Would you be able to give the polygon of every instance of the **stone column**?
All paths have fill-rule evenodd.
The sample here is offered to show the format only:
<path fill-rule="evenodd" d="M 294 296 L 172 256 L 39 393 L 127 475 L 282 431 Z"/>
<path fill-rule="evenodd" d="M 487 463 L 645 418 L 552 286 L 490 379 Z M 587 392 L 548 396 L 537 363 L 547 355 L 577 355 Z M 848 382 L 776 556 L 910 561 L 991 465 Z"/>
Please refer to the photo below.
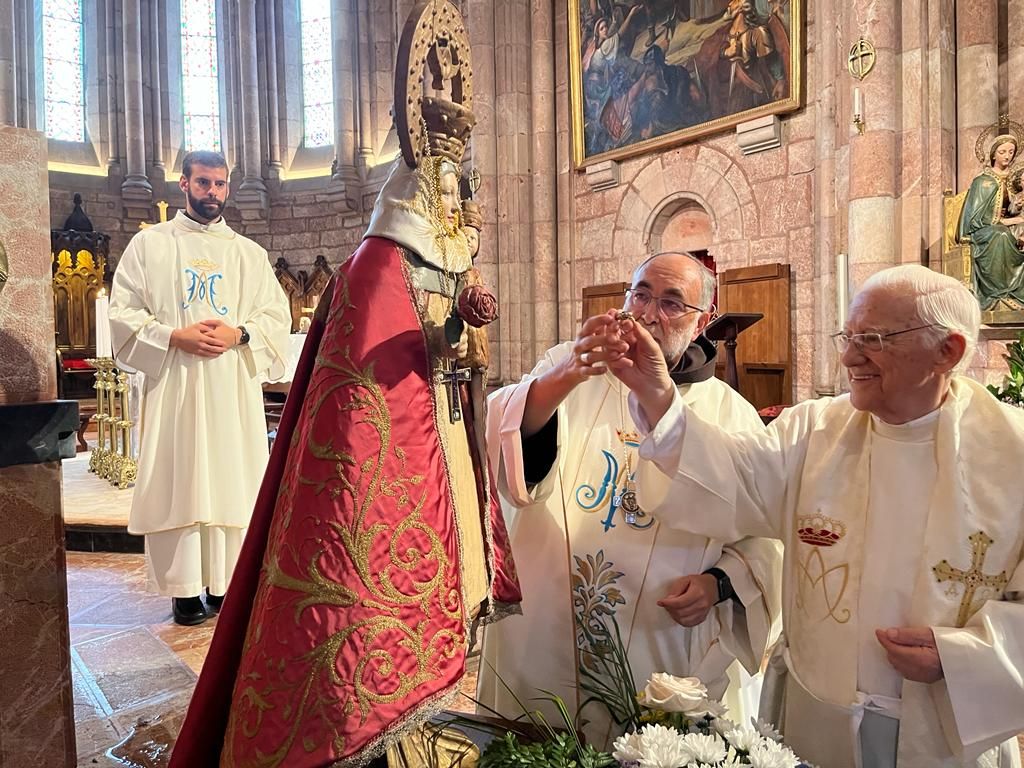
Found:
<path fill-rule="evenodd" d="M 556 141 L 554 81 L 554 23 L 552 3 L 532 3 L 530 22 L 530 98 L 532 156 L 529 163 L 531 174 L 531 209 L 532 229 L 529 255 L 526 261 L 532 263 L 533 299 L 531 333 L 524 341 L 524 356 L 534 361 L 557 342 L 558 309 L 557 238 L 557 184 L 552 172 L 556 165 Z"/>
<path fill-rule="evenodd" d="M 371 48 L 371 31 L 369 19 L 369 0 L 362 0 L 358 4 L 358 13 L 349 19 L 356 25 L 356 44 L 355 48 L 357 52 L 356 69 L 358 73 L 358 89 L 357 104 L 358 126 L 357 165 L 364 174 L 374 155 L 373 145 L 373 131 L 370 106 L 370 71 L 372 67 Z"/>
<path fill-rule="evenodd" d="M 0 439 L 0 496 L 3 500 L 3 525 L 0 529 L 0 646 L 5 650 L 0 659 L 0 766 L 34 765 L 73 768 L 77 763 L 76 756 L 62 506 L 60 457 L 74 456 L 74 438 L 78 423 L 77 402 L 55 401 L 56 385 L 46 138 L 39 132 L 5 126 L 0 129 L 0 175 L 19 192 L 0 200 L 0 242 L 7 244 L 11 276 L 0 295 Z"/>
<path fill-rule="evenodd" d="M 878 4 L 871 0 L 854 0 L 847 8 L 847 30 L 850 41 L 862 36 L 874 42 L 877 57 L 874 70 L 860 83 L 849 77 L 842 78 L 848 89 L 844 113 L 850 137 L 849 191 L 847 236 L 851 278 L 851 294 L 870 274 L 897 262 L 896 209 L 896 133 L 898 114 L 895 95 L 898 88 L 896 17 L 896 4 Z M 862 135 L 849 123 L 852 112 L 852 91 L 854 87 L 860 88 L 865 130 Z"/>
<path fill-rule="evenodd" d="M 0 125 L 17 125 L 17 93 L 15 73 L 15 31 L 14 4 L 13 0 L 0 0 Z"/>
<path fill-rule="evenodd" d="M 279 101 L 281 97 L 278 87 L 277 16 L 275 2 L 267 2 L 264 7 L 266 71 L 267 79 L 266 88 L 268 111 L 268 150 L 269 174 L 271 178 L 279 178 L 282 168 L 280 146 Z"/>
<path fill-rule="evenodd" d="M 837 111 L 837 83 L 847 80 L 848 76 L 839 66 L 840 45 L 836 35 L 836 17 L 841 9 L 834 2 L 814 6 L 814 25 L 807 33 L 814 35 L 814 57 L 811 63 L 817 73 L 814 80 L 818 87 L 817 94 L 808 94 L 808 101 L 815 104 L 815 136 L 814 203 L 813 207 L 815 239 L 814 278 L 817 288 L 815 300 L 813 383 L 815 395 L 836 395 L 840 389 L 838 356 L 829 336 L 837 327 L 837 257 L 841 249 L 837 231 L 838 221 L 836 199 L 837 172 L 836 153 L 838 141 L 837 129 L 841 126 L 845 138 L 847 116 Z"/>
<path fill-rule="evenodd" d="M 1008 109 L 1011 118 L 1024 123 L 1024 3 L 1016 1 L 1008 3 L 1008 17 L 1007 22 L 1008 44 L 1007 61 Z"/>
<path fill-rule="evenodd" d="M 577 298 L 575 291 L 575 266 L 576 258 L 574 173 L 572 162 L 571 119 L 569 92 L 569 74 L 568 57 L 557 54 L 554 58 L 555 86 L 556 133 L 557 149 L 556 161 L 557 183 L 557 251 L 556 256 L 558 275 L 558 326 L 557 341 L 563 341 L 576 337 L 578 322 Z M 568 40 L 568 3 L 556 3 L 555 7 L 554 36 L 555 41 Z"/>
<path fill-rule="evenodd" d="M 956 3 L 957 152 L 958 158 L 957 189 L 965 188 L 981 168 L 975 154 L 975 142 L 983 130 L 998 120 L 998 0 L 972 0 Z"/>
<path fill-rule="evenodd" d="M 258 40 L 256 30 L 256 0 L 238 0 L 238 44 L 240 67 L 242 134 L 242 145 L 241 150 L 243 177 L 236 199 L 238 207 L 266 209 L 268 203 L 267 190 L 262 176 L 259 110 L 259 87 L 257 71 Z"/>
<path fill-rule="evenodd" d="M 104 7 L 106 69 L 107 78 L 106 87 L 106 125 L 108 145 L 107 167 L 110 174 L 116 176 L 121 175 L 121 140 L 119 119 L 120 105 L 116 84 L 121 79 L 118 77 L 117 34 L 118 27 L 114 0 L 105 0 Z"/>
<path fill-rule="evenodd" d="M 126 143 L 126 176 L 122 185 L 122 195 L 126 202 L 144 203 L 147 208 L 152 198 L 152 189 L 145 170 L 145 137 L 143 113 L 142 51 L 142 29 L 140 0 L 123 0 L 122 32 L 123 40 Z M 134 217 L 134 210 L 128 217 Z"/>
<path fill-rule="evenodd" d="M 533 313 L 528 296 L 524 297 L 520 287 L 529 283 L 530 263 L 528 251 L 531 235 L 529 227 L 531 180 L 528 172 L 530 157 L 530 104 L 529 81 L 523 74 L 530 71 L 531 42 L 529 33 L 530 3 L 526 0 L 508 0 L 494 5 L 495 98 L 496 125 L 497 175 L 497 240 L 501 248 L 499 259 L 499 287 L 504 313 L 500 330 L 501 375 L 507 381 L 515 380 L 533 365 L 531 350 L 524 347 L 531 330 Z"/>
<path fill-rule="evenodd" d="M 149 13 L 150 34 L 148 44 L 149 75 L 151 96 L 149 121 L 152 129 L 152 166 L 159 176 L 161 182 L 164 168 L 162 118 L 162 88 L 161 84 L 163 71 L 160 55 L 166 27 L 163 22 L 164 2 L 152 3 Z"/>
<path fill-rule="evenodd" d="M 927 0 L 928 29 L 923 32 L 928 42 L 926 75 L 927 79 L 927 92 L 925 96 L 925 141 L 922 153 L 922 161 L 925 172 L 925 192 L 928 205 L 925 232 L 928 245 L 930 266 L 941 269 L 941 244 L 943 225 L 941 198 L 942 191 L 956 187 L 957 95 L 955 24 L 952 0 Z"/>
<path fill-rule="evenodd" d="M 356 109 L 355 90 L 357 45 L 353 32 L 357 0 L 333 0 L 332 7 L 334 19 L 338 20 L 333 29 L 334 42 L 333 46 L 335 105 L 335 155 L 333 181 L 353 207 L 359 207 L 359 178 L 356 169 Z"/>

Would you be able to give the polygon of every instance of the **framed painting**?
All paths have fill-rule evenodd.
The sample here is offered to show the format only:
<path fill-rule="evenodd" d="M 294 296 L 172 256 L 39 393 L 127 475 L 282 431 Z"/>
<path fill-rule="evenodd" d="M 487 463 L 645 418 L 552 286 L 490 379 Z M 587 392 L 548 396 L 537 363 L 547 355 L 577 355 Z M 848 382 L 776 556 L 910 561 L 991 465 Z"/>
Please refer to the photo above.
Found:
<path fill-rule="evenodd" d="M 619 159 L 665 148 L 729 128 L 756 117 L 793 111 L 801 106 L 803 47 L 803 0 L 569 0 L 570 86 L 574 161 L 577 168 L 608 159 Z"/>

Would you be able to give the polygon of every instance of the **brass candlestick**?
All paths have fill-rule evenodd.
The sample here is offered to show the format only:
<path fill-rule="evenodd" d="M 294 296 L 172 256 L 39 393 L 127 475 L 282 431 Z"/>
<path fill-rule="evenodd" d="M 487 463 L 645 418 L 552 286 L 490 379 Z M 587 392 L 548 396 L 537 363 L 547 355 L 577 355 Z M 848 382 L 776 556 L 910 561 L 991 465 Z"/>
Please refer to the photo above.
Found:
<path fill-rule="evenodd" d="M 122 489 L 126 488 L 137 479 L 137 462 L 132 458 L 130 429 L 132 425 L 130 417 L 127 374 L 117 369 L 114 360 L 110 358 L 98 358 L 87 360 L 96 370 L 97 413 L 94 417 L 97 425 L 97 444 L 90 457 L 89 470 Z"/>

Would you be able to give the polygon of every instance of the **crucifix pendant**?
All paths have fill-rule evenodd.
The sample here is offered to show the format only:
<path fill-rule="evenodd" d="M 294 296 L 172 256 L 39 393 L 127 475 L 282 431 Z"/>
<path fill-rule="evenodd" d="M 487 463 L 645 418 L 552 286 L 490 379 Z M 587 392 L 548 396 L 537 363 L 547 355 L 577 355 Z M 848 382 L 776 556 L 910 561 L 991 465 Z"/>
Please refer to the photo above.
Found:
<path fill-rule="evenodd" d="M 461 400 L 459 383 L 463 381 L 469 382 L 471 378 L 471 369 L 463 368 L 456 368 L 454 362 L 445 361 L 442 371 L 437 374 L 437 381 L 444 385 L 447 393 L 449 408 L 449 419 L 452 424 L 462 420 Z"/>

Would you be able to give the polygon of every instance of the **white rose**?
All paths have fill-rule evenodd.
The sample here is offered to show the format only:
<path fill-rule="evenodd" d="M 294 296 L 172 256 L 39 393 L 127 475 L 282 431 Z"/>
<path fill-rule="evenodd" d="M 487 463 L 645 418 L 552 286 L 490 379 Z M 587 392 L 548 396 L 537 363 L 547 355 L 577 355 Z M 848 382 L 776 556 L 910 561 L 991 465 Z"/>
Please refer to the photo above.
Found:
<path fill-rule="evenodd" d="M 674 712 L 689 713 L 701 708 L 706 698 L 707 690 L 697 677 L 680 678 L 664 673 L 655 673 L 648 682 L 644 691 L 644 705 L 650 708 L 659 709 L 666 712 Z"/>

